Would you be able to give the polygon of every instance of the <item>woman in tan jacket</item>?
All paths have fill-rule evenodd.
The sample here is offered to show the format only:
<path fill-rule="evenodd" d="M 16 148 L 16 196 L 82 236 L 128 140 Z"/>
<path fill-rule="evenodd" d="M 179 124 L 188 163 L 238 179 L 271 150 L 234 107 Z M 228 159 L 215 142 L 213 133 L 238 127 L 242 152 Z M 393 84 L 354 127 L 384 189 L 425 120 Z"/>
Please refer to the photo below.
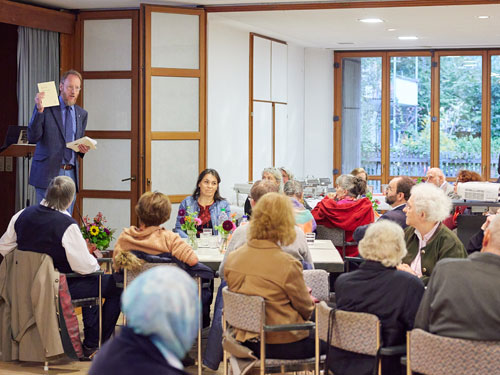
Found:
<path fill-rule="evenodd" d="M 304 281 L 300 262 L 282 250 L 279 244 L 284 245 L 290 245 L 295 239 L 295 220 L 290 200 L 286 196 L 276 193 L 267 193 L 259 200 L 252 213 L 252 224 L 249 230 L 247 244 L 228 255 L 224 269 L 224 276 L 230 290 L 241 294 L 262 296 L 266 303 L 266 325 L 303 323 L 310 318 L 314 305 Z M 309 336 L 308 331 L 291 331 L 287 332 L 266 332 L 266 357 L 284 359 L 308 358 L 314 356 L 314 338 Z M 258 341 L 258 334 L 241 330 L 236 330 L 236 339 L 260 355 L 260 345 Z"/>
<path fill-rule="evenodd" d="M 189 245 L 176 234 L 159 226 L 170 218 L 171 210 L 171 204 L 167 196 L 159 192 L 146 192 L 140 198 L 135 208 L 140 223 L 139 227 L 133 226 L 124 229 L 116 242 L 113 254 L 115 260 L 120 253 L 135 250 L 154 255 L 169 252 L 177 259 L 191 266 L 195 265 L 199 262 L 197 256 Z"/>

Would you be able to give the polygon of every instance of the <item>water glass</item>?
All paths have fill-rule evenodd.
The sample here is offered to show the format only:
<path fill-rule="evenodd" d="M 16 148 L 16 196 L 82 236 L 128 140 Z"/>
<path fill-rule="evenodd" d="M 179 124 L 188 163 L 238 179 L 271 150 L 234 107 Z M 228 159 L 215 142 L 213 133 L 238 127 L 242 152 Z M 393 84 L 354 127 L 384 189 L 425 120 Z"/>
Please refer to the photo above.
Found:
<path fill-rule="evenodd" d="M 212 235 L 211 232 L 205 232 L 205 231 L 202 233 L 200 233 L 200 237 L 199 246 L 202 247 L 209 247 L 210 245 L 210 240 Z"/>
<path fill-rule="evenodd" d="M 315 239 L 316 234 L 313 232 L 309 233 L 306 233 L 306 239 L 307 243 L 309 246 L 314 245 Z"/>

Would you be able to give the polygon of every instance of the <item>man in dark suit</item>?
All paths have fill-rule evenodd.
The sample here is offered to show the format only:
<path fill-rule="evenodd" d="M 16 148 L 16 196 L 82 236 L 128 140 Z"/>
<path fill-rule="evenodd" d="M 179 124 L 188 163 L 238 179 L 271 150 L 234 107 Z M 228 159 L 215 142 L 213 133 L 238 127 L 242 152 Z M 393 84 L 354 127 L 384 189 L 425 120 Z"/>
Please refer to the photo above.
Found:
<path fill-rule="evenodd" d="M 387 212 L 380 217 L 379 220 L 387 219 L 395 222 L 400 225 L 403 229 L 406 228 L 406 215 L 403 211 L 410 196 L 410 192 L 415 183 L 410 177 L 404 176 L 400 176 L 392 179 L 385 191 L 386 203 L 392 206 L 392 210 Z M 353 239 L 358 242 L 363 238 L 368 225 L 357 227 L 353 234 Z"/>
<path fill-rule="evenodd" d="M 79 152 L 77 153 L 66 147 L 66 143 L 83 137 L 87 122 L 87 111 L 75 104 L 81 89 L 82 78 L 80 73 L 73 69 L 64 73 L 61 78 L 59 87 L 60 91 L 59 106 L 44 108 L 43 101 L 44 93 L 38 93 L 35 98 L 35 108 L 28 129 L 28 141 L 37 145 L 33 160 L 29 179 L 29 183 L 35 187 L 37 204 L 44 198 L 47 187 L 52 178 L 59 175 L 66 175 L 73 179 L 78 190 L 79 163 L 78 156 L 82 157 L 90 149 L 84 145 L 79 145 Z M 73 212 L 74 200 L 67 211 Z"/>

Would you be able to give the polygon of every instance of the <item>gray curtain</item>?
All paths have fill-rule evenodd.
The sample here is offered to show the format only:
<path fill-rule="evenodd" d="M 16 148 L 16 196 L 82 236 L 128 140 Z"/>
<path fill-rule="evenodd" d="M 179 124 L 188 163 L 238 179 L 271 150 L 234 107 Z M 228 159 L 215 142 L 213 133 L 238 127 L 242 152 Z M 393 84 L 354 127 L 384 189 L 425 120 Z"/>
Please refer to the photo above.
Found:
<path fill-rule="evenodd" d="M 50 81 L 55 81 L 57 88 L 59 84 L 59 33 L 25 27 L 18 27 L 17 72 L 18 125 L 24 126 L 28 126 L 34 107 L 34 97 L 38 91 L 37 87 L 37 83 Z M 24 190 L 25 199 L 29 198 L 32 205 L 35 200 L 35 189 L 31 186 L 27 186 L 29 172 L 27 162 L 22 158 L 18 158 L 17 168 L 16 191 L 16 212 L 26 205 L 22 198 Z M 25 163 L 25 173 L 24 180 L 26 186 L 23 186 L 23 162 Z"/>

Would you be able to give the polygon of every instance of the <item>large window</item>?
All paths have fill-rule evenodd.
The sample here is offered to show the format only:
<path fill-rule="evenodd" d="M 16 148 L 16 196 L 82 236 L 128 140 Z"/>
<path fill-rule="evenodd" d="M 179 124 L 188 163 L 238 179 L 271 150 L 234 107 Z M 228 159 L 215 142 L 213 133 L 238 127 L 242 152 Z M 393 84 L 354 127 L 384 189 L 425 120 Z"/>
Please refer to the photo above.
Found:
<path fill-rule="evenodd" d="M 390 60 L 390 144 L 390 175 L 411 175 L 419 176 L 424 175 L 430 161 L 431 97 L 431 56 L 392 56 Z"/>
<path fill-rule="evenodd" d="M 500 153 L 500 55 L 493 55 L 491 58 L 491 72 L 490 76 L 491 90 L 491 109 L 490 113 L 491 131 L 491 142 L 490 165 L 490 178 L 495 178 L 499 175 L 498 168 L 499 168 L 498 161 Z"/>
<path fill-rule="evenodd" d="M 337 174 L 348 173 L 355 167 L 364 167 L 370 176 L 370 182 L 378 192 L 380 184 L 387 183 L 393 176 L 404 175 L 423 178 L 430 167 L 441 167 L 450 182 L 461 168 L 477 171 L 486 179 L 496 179 L 500 149 L 500 54 L 493 51 L 427 51 L 399 52 L 340 52 L 335 54 L 335 109 L 334 118 L 336 122 L 335 143 L 335 169 Z"/>
<path fill-rule="evenodd" d="M 362 166 L 366 169 L 370 179 L 369 184 L 379 187 L 381 174 L 381 117 L 382 83 L 382 59 L 378 57 L 357 58 L 356 57 L 343 59 L 343 84 L 342 117 L 343 121 L 342 144 L 348 144 L 350 140 L 356 140 L 356 147 L 342 147 L 342 173 L 349 173 L 352 169 Z"/>
<path fill-rule="evenodd" d="M 481 151 L 482 145 L 481 141 L 482 125 L 482 56 L 441 56 L 440 61 L 440 74 L 439 147 L 439 166 L 446 176 L 456 176 L 459 169 L 467 169 L 481 173 Z"/>

